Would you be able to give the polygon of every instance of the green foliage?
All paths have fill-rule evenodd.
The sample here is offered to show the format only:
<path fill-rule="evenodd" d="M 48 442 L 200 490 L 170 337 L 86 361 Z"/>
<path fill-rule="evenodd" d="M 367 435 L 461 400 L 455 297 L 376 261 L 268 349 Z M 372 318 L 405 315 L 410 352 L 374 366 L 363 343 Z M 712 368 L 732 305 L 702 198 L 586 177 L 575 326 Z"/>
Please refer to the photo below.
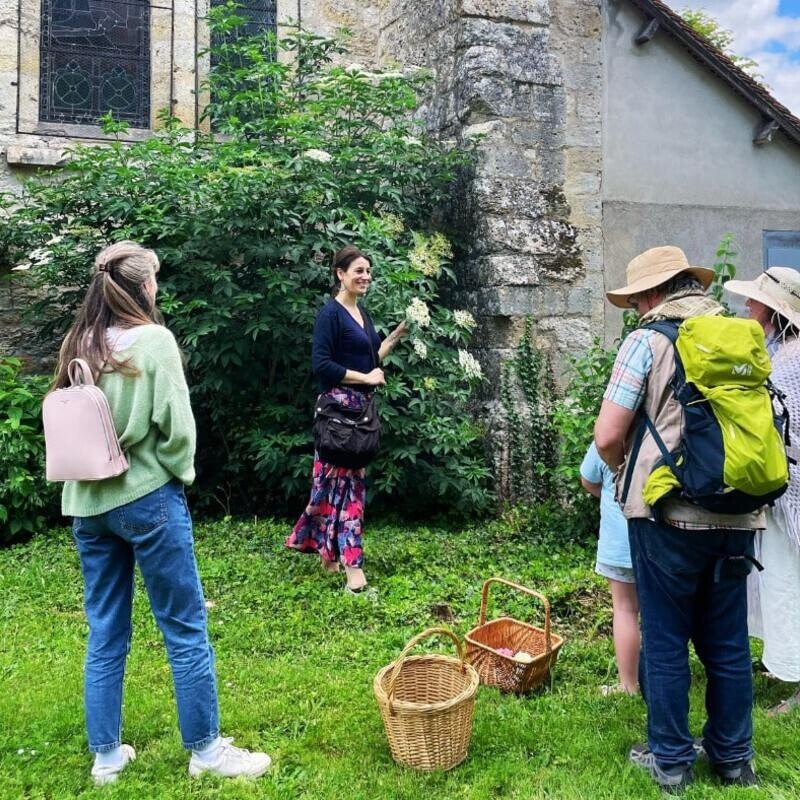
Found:
<path fill-rule="evenodd" d="M 600 338 L 595 338 L 586 353 L 570 357 L 570 376 L 564 398 L 556 404 L 554 412 L 555 427 L 559 435 L 559 465 L 557 470 L 563 489 L 570 492 L 580 485 L 580 464 L 593 438 L 594 422 L 599 412 L 604 392 L 608 383 L 616 354 L 616 349 L 608 350 L 603 347 Z"/>
<path fill-rule="evenodd" d="M 454 282 L 449 242 L 432 221 L 470 155 L 438 144 L 411 117 L 425 74 L 373 73 L 332 62 L 343 49 L 339 43 L 300 32 L 278 42 L 272 36 L 236 36 L 241 21 L 224 6 L 210 11 L 217 56 L 204 91 L 212 98 L 203 118 L 214 123 L 215 136 L 188 130 L 165 112 L 161 130 L 149 140 L 128 145 L 115 138 L 105 147 L 76 147 L 58 181 L 30 181 L 2 236 L 12 262 L 27 260 L 44 296 L 33 312 L 45 335 L 55 338 L 65 329 L 85 289 L 93 256 L 105 242 L 128 238 L 154 248 L 162 260 L 160 305 L 185 351 L 200 435 L 197 496 L 203 510 L 243 513 L 298 506 L 307 491 L 311 467 L 311 415 L 315 390 L 309 368 L 312 323 L 331 285 L 330 256 L 345 243 L 354 242 L 374 257 L 374 281 L 366 303 L 381 334 L 398 324 L 413 300 L 427 304 L 431 323 L 418 326 L 386 361 L 387 385 L 381 392 L 385 448 L 371 471 L 371 494 L 379 500 L 400 496 L 417 509 L 449 505 L 470 513 L 486 508 L 489 501 L 481 429 L 468 418 L 467 401 L 481 378 L 466 352 L 474 323 L 442 306 L 439 293 Z M 104 129 L 119 138 L 125 126 L 107 116 Z"/>
<path fill-rule="evenodd" d="M 736 54 L 731 48 L 735 36 L 732 32 L 722 27 L 716 19 L 702 9 L 695 10 L 687 8 L 680 12 L 681 16 L 686 23 L 705 38 L 725 55 L 739 68 L 756 80 L 765 85 L 762 76 L 759 71 L 759 63 L 754 59 Z"/>
<path fill-rule="evenodd" d="M 553 474 L 557 459 L 557 447 L 552 418 L 552 399 L 556 393 L 549 362 L 546 356 L 533 345 L 534 322 L 529 317 L 514 356 L 503 365 L 501 399 L 507 422 L 510 482 L 512 497 L 518 501 L 538 503 L 551 498 L 553 491 Z"/>
<path fill-rule="evenodd" d="M 734 259 L 738 254 L 734 247 L 733 237 L 732 233 L 726 233 L 722 238 L 715 252 L 714 278 L 709 288 L 709 294 L 716 300 L 728 308 L 723 299 L 724 286 L 727 281 L 735 278 L 736 270 Z"/>
<path fill-rule="evenodd" d="M 44 480 L 44 439 L 41 429 L 41 402 L 47 387 L 47 378 L 20 375 L 21 363 L 17 358 L 2 358 L 0 362 L 0 481 L 0 544 L 5 544 L 17 538 L 40 531 L 48 522 L 52 522 L 55 487 Z"/>
<path fill-rule="evenodd" d="M 640 697 L 600 697 L 599 685 L 616 683 L 611 628 L 611 603 L 604 581 L 592 573 L 593 553 L 585 549 L 544 547 L 524 537 L 502 535 L 494 524 L 451 529 L 382 524 L 370 526 L 366 572 L 377 591 L 357 598 L 343 594 L 343 577 L 321 575 L 317 559 L 286 551 L 280 546 L 290 521 L 198 525 L 196 547 L 218 672 L 222 730 L 241 746 L 263 748 L 274 758 L 271 770 L 258 781 L 189 778 L 177 726 L 171 679 L 163 643 L 139 579 L 134 597 L 132 647 L 125 679 L 125 740 L 136 746 L 138 757 L 113 785 L 93 788 L 83 720 L 81 677 L 86 632 L 77 555 L 67 530 L 0 552 L 0 676 L 0 798 L 41 800 L 257 800 L 413 800 L 430 797 L 439 800 L 657 800 L 662 795 L 646 773 L 626 761 L 629 745 L 645 738 L 645 710 Z M 543 592 L 552 605 L 552 629 L 567 638 L 549 682 L 531 697 L 519 698 L 482 686 L 477 693 L 469 758 L 453 771 L 426 773 L 393 764 L 371 687 L 376 671 L 395 659 L 411 636 L 433 625 L 446 625 L 462 636 L 476 625 L 483 580 L 496 573 Z M 695 766 L 696 783 L 686 797 L 716 800 L 763 797 L 781 800 L 800 796 L 796 714 L 770 719 L 766 710 L 789 693 L 785 684 L 754 674 L 754 722 L 761 790 L 745 792 L 718 785 L 703 761 Z M 494 585 L 490 592 L 489 619 L 506 615 L 542 627 L 543 609 L 534 598 Z M 691 728 L 700 732 L 705 717 L 703 669 L 692 652 Z M 415 651 L 454 654 L 453 644 L 433 638 Z"/>

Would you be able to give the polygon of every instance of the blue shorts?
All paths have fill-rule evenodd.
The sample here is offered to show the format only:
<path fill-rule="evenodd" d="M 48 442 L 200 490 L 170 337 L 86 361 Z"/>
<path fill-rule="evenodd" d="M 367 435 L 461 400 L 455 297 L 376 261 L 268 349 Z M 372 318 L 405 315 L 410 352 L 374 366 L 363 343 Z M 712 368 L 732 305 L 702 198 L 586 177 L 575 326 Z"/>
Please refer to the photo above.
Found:
<path fill-rule="evenodd" d="M 635 580 L 632 567 L 626 567 L 606 564 L 598 561 L 595 566 L 596 573 L 611 580 L 627 583 L 635 583 Z"/>

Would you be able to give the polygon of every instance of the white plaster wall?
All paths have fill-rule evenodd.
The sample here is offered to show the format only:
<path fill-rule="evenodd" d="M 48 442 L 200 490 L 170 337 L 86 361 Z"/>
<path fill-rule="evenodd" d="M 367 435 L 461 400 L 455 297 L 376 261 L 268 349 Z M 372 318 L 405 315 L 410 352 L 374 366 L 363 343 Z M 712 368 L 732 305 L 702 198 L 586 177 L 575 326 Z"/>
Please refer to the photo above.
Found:
<path fill-rule="evenodd" d="M 759 112 L 696 60 L 662 29 L 651 42 L 639 47 L 633 41 L 645 21 L 642 13 L 626 0 L 605 0 L 603 11 L 604 68 L 603 131 L 603 176 L 602 180 L 604 277 L 605 289 L 623 286 L 627 261 L 645 249 L 662 244 L 680 245 L 693 263 L 711 266 L 718 241 L 727 232 L 732 233 L 738 250 L 737 265 L 739 277 L 752 278 L 763 269 L 762 234 L 765 229 L 800 230 L 800 146 L 779 132 L 770 144 L 755 146 L 752 139 L 761 119 Z M 609 343 L 619 334 L 621 315 L 606 303 L 604 330 Z"/>

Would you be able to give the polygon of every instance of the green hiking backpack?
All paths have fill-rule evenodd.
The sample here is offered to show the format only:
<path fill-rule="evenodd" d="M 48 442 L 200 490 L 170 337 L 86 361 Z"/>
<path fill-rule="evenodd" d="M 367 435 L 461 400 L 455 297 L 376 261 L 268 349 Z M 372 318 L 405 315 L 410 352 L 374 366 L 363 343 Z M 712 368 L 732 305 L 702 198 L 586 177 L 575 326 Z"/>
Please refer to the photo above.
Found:
<path fill-rule="evenodd" d="M 631 450 L 631 463 L 621 499 L 625 502 L 635 461 L 646 429 L 650 432 L 662 455 L 646 482 L 643 492 L 644 502 L 655 509 L 665 498 L 676 497 L 713 512 L 728 514 L 749 513 L 774 500 L 786 490 L 789 478 L 786 448 L 788 444 L 788 411 L 776 417 L 773 406 L 773 397 L 782 406 L 782 396 L 769 381 L 771 364 L 761 326 L 756 321 L 718 316 L 702 316 L 680 321 L 659 321 L 642 326 L 667 336 L 674 345 L 675 373 L 670 386 L 683 411 L 683 432 L 675 452 L 669 451 L 648 416 L 644 413 Z"/>

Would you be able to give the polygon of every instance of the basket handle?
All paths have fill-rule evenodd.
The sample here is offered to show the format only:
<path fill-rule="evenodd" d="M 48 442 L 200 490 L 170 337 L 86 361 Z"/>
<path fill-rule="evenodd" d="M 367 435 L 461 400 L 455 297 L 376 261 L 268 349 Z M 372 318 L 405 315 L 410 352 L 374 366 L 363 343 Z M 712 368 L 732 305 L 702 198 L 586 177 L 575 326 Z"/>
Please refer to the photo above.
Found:
<path fill-rule="evenodd" d="M 421 641 L 431 636 L 438 635 L 443 635 L 449 637 L 455 644 L 461 664 L 462 673 L 465 669 L 465 649 L 463 644 L 457 636 L 449 629 L 442 627 L 432 627 L 414 636 L 407 644 L 395 662 L 395 665 L 390 674 L 387 686 L 387 699 L 389 703 L 389 707 L 391 712 L 391 704 L 396 682 L 398 678 L 404 662 L 410 651 Z"/>
<path fill-rule="evenodd" d="M 542 604 L 544 608 L 545 620 L 545 633 L 546 651 L 549 655 L 552 649 L 551 638 L 550 604 L 546 597 L 540 593 L 516 583 L 507 580 L 502 578 L 493 577 L 486 580 L 483 586 L 479 616 L 479 626 L 485 625 L 486 621 L 487 606 L 490 586 L 493 583 L 499 583 L 517 590 L 537 598 Z"/>

